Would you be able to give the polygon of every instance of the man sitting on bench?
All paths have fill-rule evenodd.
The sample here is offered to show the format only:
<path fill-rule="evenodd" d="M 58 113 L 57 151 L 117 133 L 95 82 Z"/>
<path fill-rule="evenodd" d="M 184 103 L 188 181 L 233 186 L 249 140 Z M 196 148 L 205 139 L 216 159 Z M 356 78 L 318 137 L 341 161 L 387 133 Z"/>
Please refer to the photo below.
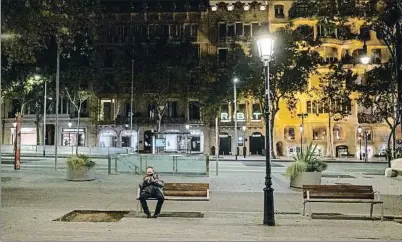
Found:
<path fill-rule="evenodd" d="M 157 218 L 160 213 L 162 206 L 164 202 L 164 196 L 163 191 L 164 181 L 159 179 L 158 175 L 156 174 L 155 173 L 153 167 L 147 167 L 146 174 L 146 176 L 144 177 L 142 182 L 140 182 L 139 186 L 141 190 L 139 199 L 142 206 L 144 212 L 147 216 L 147 218 L 151 218 L 151 213 L 150 212 L 146 200 L 149 198 L 156 198 L 158 201 L 156 206 L 154 215 L 152 216 L 153 218 Z"/>

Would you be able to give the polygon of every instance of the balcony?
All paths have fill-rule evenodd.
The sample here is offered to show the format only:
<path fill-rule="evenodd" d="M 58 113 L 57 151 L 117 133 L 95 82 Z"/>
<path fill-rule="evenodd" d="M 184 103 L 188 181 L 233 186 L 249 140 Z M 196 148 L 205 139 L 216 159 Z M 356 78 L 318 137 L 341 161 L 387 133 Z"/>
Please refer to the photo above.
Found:
<path fill-rule="evenodd" d="M 133 117 L 133 123 L 136 124 L 146 124 L 157 123 L 157 116 L 154 117 L 156 118 L 151 119 L 150 117 L 144 116 L 136 116 L 138 117 Z M 185 118 L 184 116 L 176 117 L 168 117 L 164 116 L 162 119 L 162 124 L 184 124 L 185 122 Z M 117 125 L 121 125 L 128 124 L 130 123 L 130 119 L 131 118 L 127 117 L 118 116 L 114 121 L 100 121 L 103 123 L 114 123 Z"/>
<path fill-rule="evenodd" d="M 361 124 L 365 124 L 363 123 L 369 124 L 378 123 L 382 123 L 383 121 L 383 120 L 380 115 L 376 114 L 360 113 L 359 112 L 357 116 L 358 118 L 358 123 Z"/>

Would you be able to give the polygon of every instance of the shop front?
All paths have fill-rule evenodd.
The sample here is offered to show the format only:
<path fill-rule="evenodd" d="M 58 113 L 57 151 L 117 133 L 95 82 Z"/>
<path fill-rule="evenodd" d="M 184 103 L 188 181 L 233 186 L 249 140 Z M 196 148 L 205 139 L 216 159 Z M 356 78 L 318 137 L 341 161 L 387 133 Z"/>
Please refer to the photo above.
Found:
<path fill-rule="evenodd" d="M 85 129 L 80 127 L 79 132 L 77 128 L 63 128 L 62 131 L 62 146 L 85 146 Z M 77 130 L 78 132 L 78 137 L 77 134 Z"/>
<path fill-rule="evenodd" d="M 99 138 L 99 147 L 117 147 L 117 133 L 115 130 L 107 129 L 108 130 L 104 130 L 100 131 Z"/>
<path fill-rule="evenodd" d="M 122 130 L 120 135 L 121 141 L 121 147 L 131 147 L 135 148 L 134 151 L 138 150 L 138 135 L 137 131 L 133 130 Z"/>

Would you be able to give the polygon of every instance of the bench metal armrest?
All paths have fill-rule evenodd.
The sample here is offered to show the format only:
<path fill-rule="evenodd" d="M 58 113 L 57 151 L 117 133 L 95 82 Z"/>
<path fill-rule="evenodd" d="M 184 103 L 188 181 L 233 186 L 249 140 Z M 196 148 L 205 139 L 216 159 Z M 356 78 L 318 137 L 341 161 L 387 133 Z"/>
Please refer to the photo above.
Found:
<path fill-rule="evenodd" d="M 140 192 L 141 188 L 139 186 L 137 190 L 137 195 L 136 200 L 139 200 L 140 196 Z"/>
<path fill-rule="evenodd" d="M 374 194 L 376 194 L 377 199 L 375 200 L 380 201 L 381 201 L 380 191 L 379 193 L 379 191 L 375 191 Z"/>

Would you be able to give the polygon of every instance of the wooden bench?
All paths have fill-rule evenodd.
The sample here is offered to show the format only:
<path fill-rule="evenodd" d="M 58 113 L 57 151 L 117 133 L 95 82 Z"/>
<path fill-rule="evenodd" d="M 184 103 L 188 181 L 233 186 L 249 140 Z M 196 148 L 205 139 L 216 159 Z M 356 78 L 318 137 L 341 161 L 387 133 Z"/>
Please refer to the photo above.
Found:
<path fill-rule="evenodd" d="M 371 203 L 370 213 L 370 217 L 372 217 L 373 209 L 374 204 L 381 204 L 381 221 L 383 221 L 383 201 L 380 200 L 380 195 L 378 192 L 374 192 L 372 186 L 356 185 L 303 185 L 303 216 L 305 216 L 305 207 L 308 202 L 309 206 L 308 213 L 311 218 L 311 203 L 317 202 L 336 203 Z"/>
<path fill-rule="evenodd" d="M 209 201 L 209 183 L 165 183 L 163 190 L 165 202 L 166 200 L 179 201 Z M 137 213 L 139 214 L 140 210 L 142 211 L 139 200 L 140 194 L 140 189 L 138 186 L 137 195 Z M 157 200 L 154 198 L 150 198 L 146 200 Z"/>

